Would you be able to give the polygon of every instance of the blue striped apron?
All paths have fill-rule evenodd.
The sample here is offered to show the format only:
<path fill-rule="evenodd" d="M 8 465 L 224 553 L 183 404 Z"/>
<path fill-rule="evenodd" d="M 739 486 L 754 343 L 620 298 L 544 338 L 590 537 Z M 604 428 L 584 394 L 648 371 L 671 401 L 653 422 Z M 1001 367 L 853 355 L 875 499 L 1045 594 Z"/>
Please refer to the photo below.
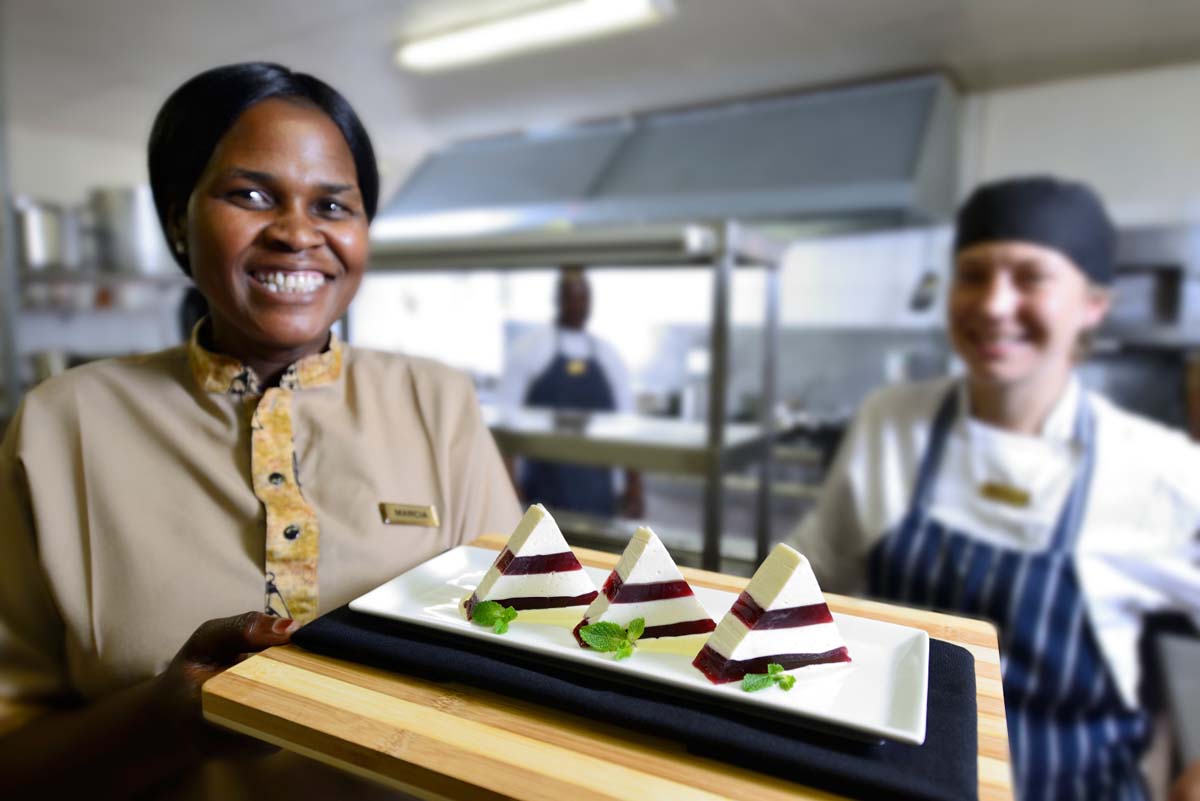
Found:
<path fill-rule="evenodd" d="M 903 520 L 876 545 L 869 556 L 869 589 L 877 597 L 991 619 L 1000 631 L 1003 685 L 1018 797 L 1024 801 L 1059 799 L 1140 801 L 1148 797 L 1137 765 L 1150 737 L 1149 714 L 1126 708 L 1089 625 L 1072 555 L 1086 505 L 1094 465 L 1095 429 L 1094 414 L 1081 391 L 1074 436 L 1084 452 L 1079 470 L 1045 551 L 1031 552 L 997 546 L 944 526 L 929 515 L 928 508 L 948 433 L 958 412 L 959 389 L 953 388 L 939 406 L 908 511 Z"/>

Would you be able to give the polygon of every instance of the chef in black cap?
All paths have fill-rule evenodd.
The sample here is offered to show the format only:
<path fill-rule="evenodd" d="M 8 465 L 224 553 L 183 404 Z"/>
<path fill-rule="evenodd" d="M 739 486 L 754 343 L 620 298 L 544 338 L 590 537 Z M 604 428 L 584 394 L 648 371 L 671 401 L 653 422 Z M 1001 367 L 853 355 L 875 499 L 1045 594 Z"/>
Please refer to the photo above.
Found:
<path fill-rule="evenodd" d="M 1109 310 L 1115 231 L 1097 195 L 1081 184 L 1041 176 L 984 184 L 972 194 L 958 214 L 947 310 L 947 333 L 966 375 L 884 388 L 867 398 L 841 448 L 815 508 L 794 537 L 794 544 L 811 559 L 823 587 L 988 618 L 999 628 L 1004 691 L 1017 794 L 1020 799 L 1140 799 L 1150 797 L 1140 766 L 1152 734 L 1151 713 L 1138 691 L 1143 671 L 1136 647 L 1145 612 L 1179 608 L 1200 621 L 1200 573 L 1194 568 L 1200 519 L 1200 451 L 1181 434 L 1125 411 L 1079 385 L 1074 369 L 1088 336 Z"/>

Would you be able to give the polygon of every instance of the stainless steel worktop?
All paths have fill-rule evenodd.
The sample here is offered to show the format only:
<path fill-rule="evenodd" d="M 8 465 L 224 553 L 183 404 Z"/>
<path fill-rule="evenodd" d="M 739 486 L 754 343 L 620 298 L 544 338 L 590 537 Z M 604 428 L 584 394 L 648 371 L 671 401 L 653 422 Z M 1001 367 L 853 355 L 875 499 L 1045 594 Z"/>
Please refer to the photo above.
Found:
<path fill-rule="evenodd" d="M 484 418 L 502 451 L 538 459 L 596 465 L 610 465 L 657 472 L 704 475 L 718 462 L 725 470 L 734 470 L 761 459 L 771 436 L 758 424 L 725 424 L 723 431 L 723 444 L 718 448 L 709 447 L 709 428 L 707 423 L 615 413 L 566 414 L 545 409 L 505 409 L 484 407 Z"/>

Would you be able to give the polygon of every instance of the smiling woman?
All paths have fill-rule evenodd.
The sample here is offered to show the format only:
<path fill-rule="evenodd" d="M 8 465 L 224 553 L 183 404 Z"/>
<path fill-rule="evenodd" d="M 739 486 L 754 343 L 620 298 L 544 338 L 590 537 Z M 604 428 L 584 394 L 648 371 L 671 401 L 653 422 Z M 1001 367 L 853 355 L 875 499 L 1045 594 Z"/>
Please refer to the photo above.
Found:
<path fill-rule="evenodd" d="M 222 352 L 238 355 L 268 381 L 297 359 L 325 348 L 332 322 L 345 313 L 361 282 L 367 254 L 367 218 L 351 152 L 337 127 L 321 110 L 282 99 L 267 99 L 246 111 L 220 141 L 186 206 L 170 219 L 174 240 L 182 245 L 196 285 L 211 303 L 213 344 Z"/>
<path fill-rule="evenodd" d="M 967 366 L 974 414 L 980 419 L 1027 433 L 1034 433 L 1068 381 L 1082 338 L 1100 324 L 1110 305 L 1108 289 L 1091 281 L 1066 255 L 1050 247 L 1023 241 L 980 242 L 962 250 L 956 260 L 947 309 L 948 331 L 954 349 Z"/>
<path fill-rule="evenodd" d="M 164 103 L 150 136 L 150 173 L 160 220 L 177 261 L 206 299 L 212 313 L 197 324 L 186 346 L 132 358 L 95 362 L 41 384 L 27 396 L 0 447 L 0 705 L 40 709 L 43 714 L 0 739 L 0 797 L 60 796 L 69 792 L 162 798 L 365 797 L 385 792 L 288 753 L 264 756 L 249 740 L 211 730 L 199 716 L 199 685 L 247 653 L 286 642 L 295 628 L 444 550 L 487 531 L 510 530 L 519 517 L 515 494 L 478 410 L 470 378 L 430 361 L 351 348 L 331 332 L 359 288 L 367 257 L 367 229 L 376 208 L 378 179 L 370 141 L 349 104 L 327 84 L 274 64 L 241 64 L 205 72 L 184 84 Z M 381 515 L 382 503 L 427 508 L 421 524 L 397 524 Z"/>
<path fill-rule="evenodd" d="M 1085 185 L 1033 176 L 978 187 L 958 214 L 947 322 L 951 342 L 966 368 L 964 377 L 884 388 L 866 400 L 841 448 L 817 505 L 794 537 L 827 589 L 864 590 L 877 597 L 992 619 L 999 629 L 1006 714 L 1018 797 L 1030 801 L 1146 799 L 1139 763 L 1152 736 L 1152 716 L 1137 647 L 1143 612 L 1166 608 L 1198 614 L 1200 575 L 1183 576 L 1200 519 L 1200 450 L 1181 435 L 1124 411 L 1081 386 L 1073 371 L 1081 338 L 1101 323 L 1108 308 L 1116 234 L 1098 198 Z"/>
<path fill-rule="evenodd" d="M 217 349 L 244 359 L 268 384 L 295 360 L 325 347 L 332 322 L 344 313 L 360 284 L 367 253 L 367 227 L 377 205 L 378 179 L 371 141 L 347 102 L 334 90 L 313 78 L 281 70 L 273 65 L 253 64 L 224 69 L 220 82 L 209 72 L 182 86 L 160 110 L 151 138 L 149 162 L 157 209 L 179 264 L 193 277 L 212 308 L 211 336 Z"/>

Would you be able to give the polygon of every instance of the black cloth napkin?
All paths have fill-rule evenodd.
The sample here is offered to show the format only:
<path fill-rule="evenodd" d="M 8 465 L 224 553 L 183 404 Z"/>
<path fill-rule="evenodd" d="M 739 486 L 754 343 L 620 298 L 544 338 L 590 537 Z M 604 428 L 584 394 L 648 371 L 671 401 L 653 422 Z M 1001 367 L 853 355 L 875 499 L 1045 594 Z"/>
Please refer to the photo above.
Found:
<path fill-rule="evenodd" d="M 963 801 L 977 798 L 977 737 L 974 659 L 964 648 L 931 639 L 926 741 L 921 747 L 897 743 L 874 744 L 749 716 L 745 713 L 646 686 L 614 680 L 603 672 L 588 672 L 567 661 L 558 661 L 361 613 L 342 606 L 296 631 L 291 641 L 310 651 L 437 681 L 461 683 L 683 742 L 691 752 L 853 798 Z"/>

